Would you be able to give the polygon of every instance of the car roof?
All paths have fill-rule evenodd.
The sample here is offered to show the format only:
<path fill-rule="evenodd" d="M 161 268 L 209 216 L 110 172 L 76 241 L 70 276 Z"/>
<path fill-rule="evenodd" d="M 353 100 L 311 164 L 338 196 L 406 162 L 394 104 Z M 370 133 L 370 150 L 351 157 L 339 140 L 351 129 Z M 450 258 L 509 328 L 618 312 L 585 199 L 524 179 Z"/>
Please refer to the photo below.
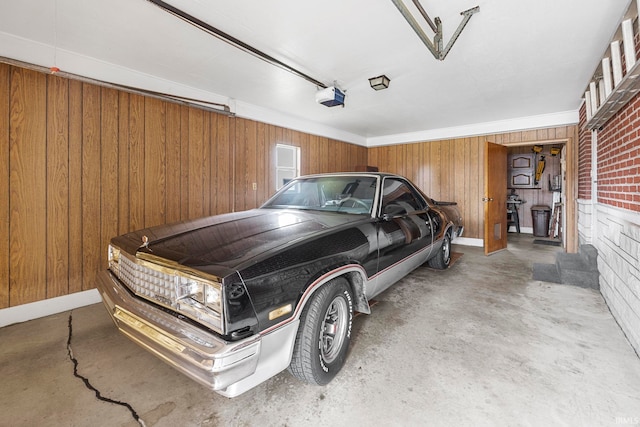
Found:
<path fill-rule="evenodd" d="M 300 176 L 296 179 L 313 178 L 328 176 L 366 176 L 389 177 L 398 177 L 403 178 L 399 175 L 390 173 L 380 172 L 334 172 L 330 173 L 326 173 L 312 174 Z"/>

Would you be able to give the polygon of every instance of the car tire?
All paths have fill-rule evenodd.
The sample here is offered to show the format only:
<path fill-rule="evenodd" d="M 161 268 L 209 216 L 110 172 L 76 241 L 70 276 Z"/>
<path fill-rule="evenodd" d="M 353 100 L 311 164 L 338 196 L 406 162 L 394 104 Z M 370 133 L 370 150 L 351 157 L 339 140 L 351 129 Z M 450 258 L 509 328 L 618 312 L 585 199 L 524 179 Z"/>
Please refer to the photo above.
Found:
<path fill-rule="evenodd" d="M 347 282 L 344 278 L 338 278 L 329 282 L 314 293 L 301 314 L 301 320 L 296 338 L 291 362 L 288 369 L 293 376 L 307 383 L 319 385 L 324 385 L 330 382 L 343 366 L 349 346 L 353 319 L 353 298 Z"/>
<path fill-rule="evenodd" d="M 429 266 L 436 269 L 445 269 L 449 267 L 451 259 L 451 241 L 449 233 L 445 233 L 443 240 L 442 245 L 440 249 L 436 255 L 428 261 Z"/>

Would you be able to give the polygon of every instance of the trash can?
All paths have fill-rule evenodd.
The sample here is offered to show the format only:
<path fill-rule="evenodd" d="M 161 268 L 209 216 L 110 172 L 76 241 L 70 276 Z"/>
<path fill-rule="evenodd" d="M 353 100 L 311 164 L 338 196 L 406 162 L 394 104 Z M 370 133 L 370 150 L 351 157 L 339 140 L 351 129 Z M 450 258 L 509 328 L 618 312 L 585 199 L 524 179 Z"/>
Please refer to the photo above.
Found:
<path fill-rule="evenodd" d="M 548 237 L 549 225 L 551 208 L 546 205 L 533 205 L 531 209 L 533 224 L 533 235 L 537 237 Z"/>

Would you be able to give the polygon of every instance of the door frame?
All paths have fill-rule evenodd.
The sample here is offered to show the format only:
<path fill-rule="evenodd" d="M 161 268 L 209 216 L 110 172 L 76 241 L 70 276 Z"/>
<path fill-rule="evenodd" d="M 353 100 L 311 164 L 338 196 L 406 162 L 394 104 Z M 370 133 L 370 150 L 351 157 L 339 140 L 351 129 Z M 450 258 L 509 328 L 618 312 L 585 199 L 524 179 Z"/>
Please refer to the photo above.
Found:
<path fill-rule="evenodd" d="M 578 249 L 577 212 L 578 179 L 577 148 L 578 136 L 576 128 L 574 137 L 570 137 L 540 140 L 536 140 L 517 142 L 506 142 L 502 144 L 507 147 L 562 144 L 566 146 L 565 173 L 563 182 L 564 212 L 564 227 L 563 231 L 565 236 L 565 251 L 569 253 L 576 253 Z"/>

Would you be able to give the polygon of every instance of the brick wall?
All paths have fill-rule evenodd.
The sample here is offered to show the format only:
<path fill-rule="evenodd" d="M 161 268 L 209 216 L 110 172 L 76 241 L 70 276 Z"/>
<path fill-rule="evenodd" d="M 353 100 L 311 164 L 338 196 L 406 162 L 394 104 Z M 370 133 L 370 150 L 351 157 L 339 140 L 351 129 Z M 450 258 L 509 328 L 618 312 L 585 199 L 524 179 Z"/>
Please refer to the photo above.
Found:
<path fill-rule="evenodd" d="M 611 311 L 634 348 L 640 353 L 640 126 L 640 95 L 637 95 L 601 128 L 597 130 L 597 198 L 591 185 L 591 131 L 586 128 L 585 106 L 580 111 L 579 141 L 578 228 L 580 243 L 592 243 L 598 251 L 598 263 L 600 290 Z"/>
<path fill-rule="evenodd" d="M 598 188 L 598 203 L 604 204 L 640 213 L 640 95 L 637 95 L 598 132 L 597 162 Z"/>
<path fill-rule="evenodd" d="M 591 146 L 592 142 L 591 137 L 591 132 L 586 126 L 586 108 L 584 102 L 579 111 L 579 131 L 578 154 L 578 199 L 587 200 L 591 199 L 592 186 L 591 179 L 592 151 Z"/>

